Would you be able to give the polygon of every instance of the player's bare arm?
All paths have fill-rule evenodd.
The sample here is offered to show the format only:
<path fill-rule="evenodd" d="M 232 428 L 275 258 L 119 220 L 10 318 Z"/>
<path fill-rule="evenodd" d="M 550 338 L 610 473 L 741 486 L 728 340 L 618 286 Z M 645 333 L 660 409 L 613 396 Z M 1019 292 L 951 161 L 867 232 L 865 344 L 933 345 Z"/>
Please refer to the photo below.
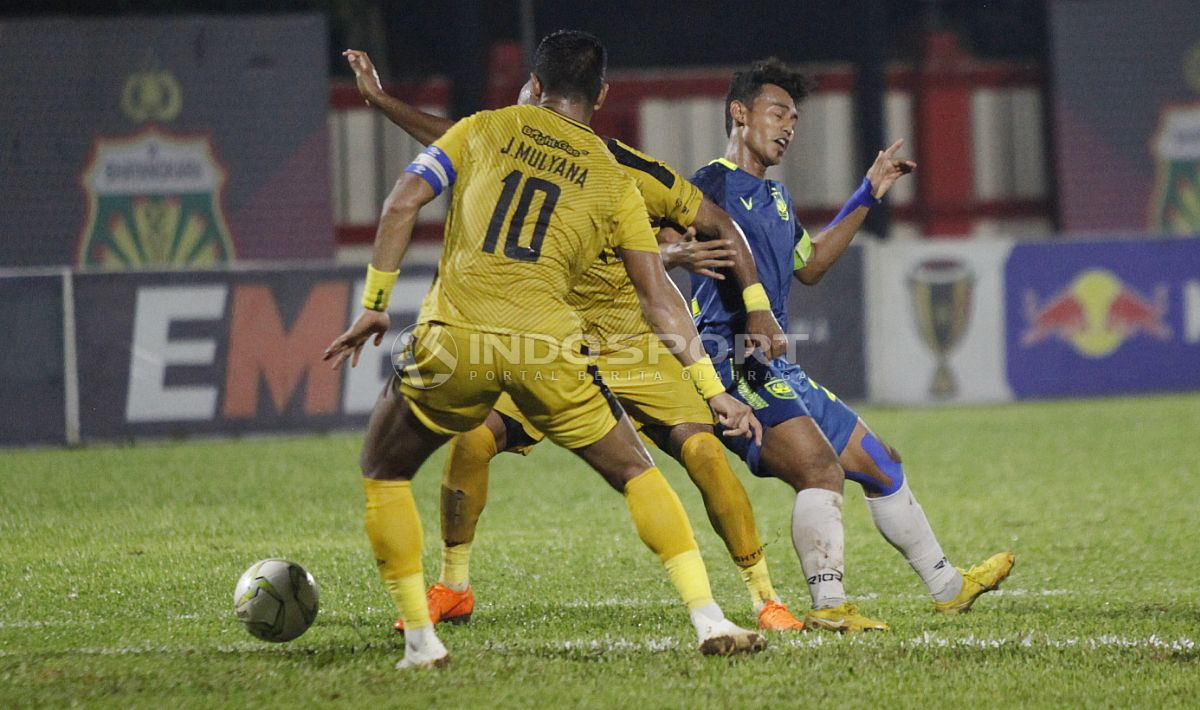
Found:
<path fill-rule="evenodd" d="M 420 209 L 435 197 L 434 191 L 425 180 L 410 172 L 404 172 L 398 180 L 384 203 L 375 241 L 371 265 L 376 272 L 393 273 L 397 271 L 411 240 L 412 232 Z M 332 368 L 337 369 L 349 358 L 352 367 L 356 366 L 366 341 L 373 339 L 374 345 L 379 346 L 390 324 L 386 310 L 365 309 L 347 331 L 340 336 L 325 350 L 323 360 L 332 360 Z"/>
<path fill-rule="evenodd" d="M 429 145 L 449 129 L 455 123 L 450 119 L 422 111 L 390 95 L 383 89 L 377 72 L 367 53 L 359 50 L 347 49 L 343 53 L 355 74 L 357 87 L 367 104 L 381 110 L 390 120 L 423 145 Z"/>
<path fill-rule="evenodd" d="M 638 294 L 644 314 L 655 333 L 686 344 L 673 350 L 677 359 L 687 368 L 707 361 L 696 330 L 680 293 L 668 277 L 659 257 L 652 253 L 633 250 L 621 250 L 625 269 Z M 721 390 L 706 396 L 711 408 L 725 428 L 724 435 L 752 437 L 756 443 L 761 443 L 762 427 L 749 407 Z M 715 371 L 710 374 L 715 379 Z"/>
<path fill-rule="evenodd" d="M 833 222 L 812 239 L 812 253 L 802 268 L 795 270 L 794 276 L 805 285 L 815 285 L 842 255 L 862 225 L 872 204 L 881 200 L 899 179 L 916 169 L 916 163 L 910 160 L 897 158 L 896 153 L 903 145 L 903 139 L 895 141 L 888 149 L 879 152 L 873 164 L 867 172 L 864 188 L 869 187 L 869 199 L 857 193 Z"/>

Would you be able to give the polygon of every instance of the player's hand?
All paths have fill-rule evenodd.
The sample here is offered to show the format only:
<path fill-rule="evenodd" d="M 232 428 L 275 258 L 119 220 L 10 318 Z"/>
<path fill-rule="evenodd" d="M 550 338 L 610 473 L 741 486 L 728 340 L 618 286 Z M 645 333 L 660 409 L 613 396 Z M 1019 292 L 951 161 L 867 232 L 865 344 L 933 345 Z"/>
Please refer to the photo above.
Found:
<path fill-rule="evenodd" d="M 742 355 L 749 358 L 755 347 L 761 349 L 768 359 L 774 359 L 785 355 L 787 351 L 788 339 L 772 312 L 768 310 L 747 312 L 746 331 L 746 350 Z"/>
<path fill-rule="evenodd" d="M 714 269 L 734 266 L 733 253 L 730 241 L 718 239 L 702 241 L 696 239 L 696 230 L 690 226 L 680 240 L 665 244 L 660 247 L 665 269 L 669 269 L 681 266 L 691 272 L 719 280 L 726 278 Z"/>
<path fill-rule="evenodd" d="M 378 74 L 371 60 L 365 51 L 347 49 L 343 53 L 355 74 L 357 87 L 368 106 L 372 105 L 377 97 L 384 94 Z"/>
<path fill-rule="evenodd" d="M 761 444 L 762 436 L 762 425 L 753 414 L 753 410 L 747 405 L 727 393 L 721 393 L 708 400 L 710 408 L 717 417 L 718 421 L 724 428 L 723 435 L 730 437 L 740 436 L 746 438 L 752 438 L 756 444 Z"/>
<path fill-rule="evenodd" d="M 887 149 L 878 153 L 875 161 L 866 174 L 873 188 L 872 193 L 876 199 L 882 199 L 898 179 L 914 171 L 918 165 L 914 162 L 906 159 L 899 159 L 895 157 L 896 152 L 903 146 L 904 140 L 900 139 L 895 142 Z"/>
<path fill-rule="evenodd" d="M 324 352 L 323 360 L 333 360 L 331 368 L 337 370 L 347 359 L 351 359 L 351 367 L 356 366 L 363 348 L 367 341 L 373 338 L 375 346 L 379 346 L 390 324 L 390 318 L 386 312 L 365 309 L 347 331 L 338 337 Z"/>

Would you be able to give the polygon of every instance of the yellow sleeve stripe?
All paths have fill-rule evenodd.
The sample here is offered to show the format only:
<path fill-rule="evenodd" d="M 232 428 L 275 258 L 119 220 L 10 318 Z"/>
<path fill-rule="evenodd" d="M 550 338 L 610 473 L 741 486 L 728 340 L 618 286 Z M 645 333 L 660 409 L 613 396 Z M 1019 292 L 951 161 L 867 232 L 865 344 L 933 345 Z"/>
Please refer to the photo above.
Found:
<path fill-rule="evenodd" d="M 798 270 L 804 267 L 812 257 L 813 247 L 809 233 L 805 229 L 799 242 L 795 248 L 793 256 L 793 269 Z"/>

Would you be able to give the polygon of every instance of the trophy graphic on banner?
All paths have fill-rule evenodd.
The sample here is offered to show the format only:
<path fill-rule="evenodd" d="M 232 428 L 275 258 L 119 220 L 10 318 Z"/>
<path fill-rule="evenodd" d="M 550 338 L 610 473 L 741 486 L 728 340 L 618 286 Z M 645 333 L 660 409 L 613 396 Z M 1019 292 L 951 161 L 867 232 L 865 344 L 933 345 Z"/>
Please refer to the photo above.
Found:
<path fill-rule="evenodd" d="M 957 381 L 948 363 L 949 356 L 962 340 L 968 329 L 974 283 L 974 276 L 970 268 L 961 262 L 949 258 L 923 261 L 910 272 L 908 281 L 915 320 L 920 338 L 936 357 L 937 363 L 929 393 L 935 399 L 950 399 L 958 393 Z"/>

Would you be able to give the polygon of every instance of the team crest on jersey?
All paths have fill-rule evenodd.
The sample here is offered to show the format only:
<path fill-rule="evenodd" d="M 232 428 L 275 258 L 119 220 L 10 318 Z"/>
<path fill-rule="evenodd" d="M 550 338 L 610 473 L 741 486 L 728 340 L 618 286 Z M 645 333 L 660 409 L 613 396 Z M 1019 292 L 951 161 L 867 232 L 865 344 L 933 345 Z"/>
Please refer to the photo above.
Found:
<path fill-rule="evenodd" d="M 789 211 L 787 203 L 783 196 L 781 191 L 778 186 L 772 185 L 770 191 L 773 198 L 778 215 L 782 221 L 789 221 Z"/>
<path fill-rule="evenodd" d="M 796 399 L 797 395 L 793 389 L 787 381 L 779 378 L 772 378 L 767 381 L 764 386 L 766 390 L 779 399 Z"/>
<path fill-rule="evenodd" d="M 234 240 L 224 218 L 220 197 L 227 176 L 214 154 L 208 135 L 176 136 L 152 127 L 125 138 L 96 138 L 89 163 L 80 177 L 88 202 L 88 217 L 80 238 L 78 265 L 125 269 L 153 266 L 208 266 L 235 260 Z"/>
<path fill-rule="evenodd" d="M 1151 146 L 1157 160 L 1157 183 L 1150 212 L 1150 229 L 1169 234 L 1194 234 L 1200 231 L 1200 104 L 1191 106 L 1166 108 L 1162 113 L 1159 130 Z"/>

